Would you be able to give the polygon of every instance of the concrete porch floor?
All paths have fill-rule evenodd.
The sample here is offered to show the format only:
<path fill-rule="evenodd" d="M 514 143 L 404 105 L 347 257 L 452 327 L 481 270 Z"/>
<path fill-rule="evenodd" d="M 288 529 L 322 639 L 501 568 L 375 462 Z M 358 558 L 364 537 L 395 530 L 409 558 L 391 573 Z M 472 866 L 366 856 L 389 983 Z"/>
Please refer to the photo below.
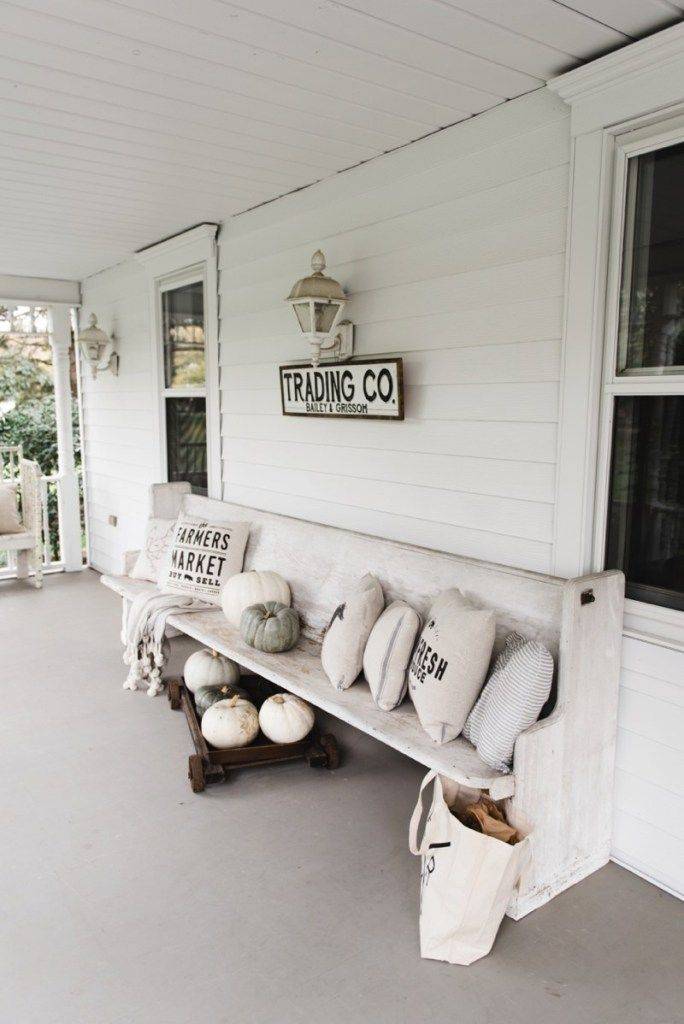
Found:
<path fill-rule="evenodd" d="M 417 941 L 418 863 L 407 851 L 407 824 L 423 771 L 417 764 L 337 722 L 334 727 L 347 758 L 335 774 L 298 764 L 247 771 L 197 797 L 190 792 L 185 776 L 189 742 L 184 717 L 170 712 L 167 701 L 123 692 L 118 601 L 93 572 L 47 576 L 42 593 L 15 581 L 0 584 L 2 834 L 0 861 L 0 1021 L 10 1024 L 306 1024 L 392 1024 L 432 1022 L 531 1024 L 671 1024 L 683 1020 L 681 979 L 684 915 L 679 901 L 612 864 L 518 923 L 505 920 L 491 956 L 467 968 L 420 960 Z"/>

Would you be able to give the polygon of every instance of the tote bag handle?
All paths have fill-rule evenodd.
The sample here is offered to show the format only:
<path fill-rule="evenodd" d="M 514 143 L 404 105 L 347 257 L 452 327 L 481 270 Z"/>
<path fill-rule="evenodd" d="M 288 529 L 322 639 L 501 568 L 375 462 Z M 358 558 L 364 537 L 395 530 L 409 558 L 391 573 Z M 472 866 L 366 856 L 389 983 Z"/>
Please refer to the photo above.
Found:
<path fill-rule="evenodd" d="M 438 801 L 444 801 L 442 782 L 439 774 L 432 769 L 425 777 L 421 785 L 418 800 L 412 814 L 409 829 L 409 848 L 411 853 L 415 855 L 421 855 L 426 852 L 429 844 L 426 839 L 427 824 Z M 429 798 L 427 790 L 432 785 L 432 798 L 427 802 Z"/>

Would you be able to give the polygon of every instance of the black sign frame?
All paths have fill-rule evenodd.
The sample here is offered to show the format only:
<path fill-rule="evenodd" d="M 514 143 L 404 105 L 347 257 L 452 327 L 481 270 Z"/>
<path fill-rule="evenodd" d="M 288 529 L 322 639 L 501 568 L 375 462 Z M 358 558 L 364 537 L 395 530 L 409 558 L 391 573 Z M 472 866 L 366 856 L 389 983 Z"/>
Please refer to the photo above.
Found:
<path fill-rule="evenodd" d="M 392 357 L 332 363 L 321 363 L 318 369 L 361 367 L 371 366 L 381 364 L 395 366 L 397 385 L 397 412 L 389 415 L 350 414 L 331 412 L 312 412 L 287 410 L 286 406 L 283 375 L 284 371 L 301 370 L 313 370 L 311 362 L 292 364 L 280 364 L 279 371 L 282 415 L 309 418 L 330 418 L 342 420 L 391 421 L 404 421 L 404 394 L 403 361 L 402 357 Z"/>

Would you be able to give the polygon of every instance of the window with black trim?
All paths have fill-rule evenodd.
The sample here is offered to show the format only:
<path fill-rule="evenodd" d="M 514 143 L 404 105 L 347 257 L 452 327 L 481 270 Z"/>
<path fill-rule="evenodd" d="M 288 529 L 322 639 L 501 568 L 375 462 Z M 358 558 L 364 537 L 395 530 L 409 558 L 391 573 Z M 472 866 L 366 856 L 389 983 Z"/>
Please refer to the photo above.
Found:
<path fill-rule="evenodd" d="M 613 371 L 607 375 L 605 393 L 612 429 L 605 544 L 605 568 L 621 568 L 625 573 L 627 598 L 684 611 L 684 202 L 684 143 L 630 156 L 627 161 L 619 307 L 617 318 L 617 341 Z"/>
<path fill-rule="evenodd" d="M 204 279 L 194 279 L 163 285 L 160 290 L 163 372 L 163 392 L 167 474 L 168 481 L 190 481 L 194 493 L 206 495 L 208 491 L 205 338 Z"/>

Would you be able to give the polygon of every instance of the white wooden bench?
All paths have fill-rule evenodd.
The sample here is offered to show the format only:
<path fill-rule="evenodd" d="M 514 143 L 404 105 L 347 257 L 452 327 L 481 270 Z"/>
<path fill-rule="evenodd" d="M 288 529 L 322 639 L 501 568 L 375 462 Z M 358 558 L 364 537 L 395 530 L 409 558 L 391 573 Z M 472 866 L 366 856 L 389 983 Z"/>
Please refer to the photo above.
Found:
<path fill-rule="evenodd" d="M 494 799 L 506 799 L 509 821 L 534 835 L 534 858 L 507 913 L 517 919 L 606 863 L 609 856 L 624 579 L 620 572 L 607 572 L 566 580 L 398 543 L 185 493 L 185 485 L 155 485 L 152 514 L 170 518 L 178 512 L 251 522 L 244 569 L 273 569 L 288 580 L 304 631 L 296 649 L 279 655 L 264 654 L 246 646 L 219 609 L 170 618 L 175 630 L 227 655 L 245 667 L 414 759 L 465 785 L 488 791 Z M 498 647 L 511 629 L 545 642 L 556 659 L 556 702 L 551 713 L 521 735 L 516 743 L 513 774 L 504 775 L 486 765 L 463 737 L 439 747 L 423 732 L 410 701 L 389 713 L 377 709 L 362 678 L 346 692 L 335 691 L 326 678 L 320 663 L 320 643 L 331 614 L 345 590 L 368 571 L 379 577 L 387 602 L 402 597 L 424 616 L 436 593 L 456 586 L 472 600 L 496 611 Z M 102 582 L 128 600 L 152 585 L 123 576 L 102 576 Z M 128 554 L 126 572 L 137 553 Z"/>

